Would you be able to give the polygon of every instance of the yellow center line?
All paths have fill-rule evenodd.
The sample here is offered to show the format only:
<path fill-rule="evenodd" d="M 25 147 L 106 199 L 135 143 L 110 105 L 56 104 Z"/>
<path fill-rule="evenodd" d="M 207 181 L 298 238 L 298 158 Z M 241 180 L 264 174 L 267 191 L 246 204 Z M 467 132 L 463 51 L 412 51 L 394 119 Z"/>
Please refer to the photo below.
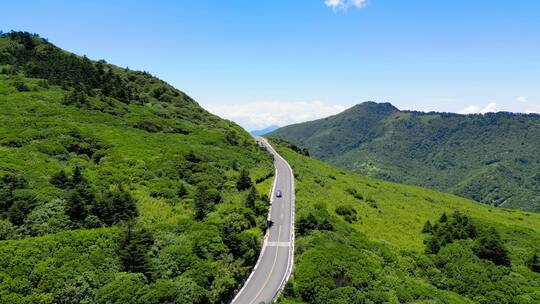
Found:
<path fill-rule="evenodd" d="M 273 263 L 272 267 L 267 278 L 262 287 L 250 303 L 251 304 L 257 299 L 268 283 L 271 277 L 275 267 L 279 251 L 279 247 L 280 246 L 276 247 L 276 252 Z M 278 241 L 280 240 L 281 230 L 282 226 L 279 226 L 278 235 Z"/>

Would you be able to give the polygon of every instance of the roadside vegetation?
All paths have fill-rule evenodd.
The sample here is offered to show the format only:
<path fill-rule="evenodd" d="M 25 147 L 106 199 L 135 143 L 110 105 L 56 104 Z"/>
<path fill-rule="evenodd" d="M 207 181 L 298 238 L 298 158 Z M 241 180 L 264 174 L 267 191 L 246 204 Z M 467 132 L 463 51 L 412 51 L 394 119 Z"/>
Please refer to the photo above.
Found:
<path fill-rule="evenodd" d="M 145 72 L 137 72 L 67 53 L 35 35 L 16 32 L 0 36 L 0 303 L 227 303 L 253 266 L 258 256 L 265 224 L 273 167 L 270 155 L 258 147 L 247 133 L 234 123 L 223 120 L 207 112 L 188 96 Z"/>
<path fill-rule="evenodd" d="M 274 138 L 270 141 L 278 151 L 292 166 L 296 177 L 296 228 L 297 236 L 294 272 L 281 299 L 281 303 L 467 303 L 538 303 L 540 299 L 540 274 L 537 267 L 540 250 L 540 214 L 492 207 L 448 194 L 413 186 L 402 185 L 349 173 L 305 156 L 290 144 Z"/>

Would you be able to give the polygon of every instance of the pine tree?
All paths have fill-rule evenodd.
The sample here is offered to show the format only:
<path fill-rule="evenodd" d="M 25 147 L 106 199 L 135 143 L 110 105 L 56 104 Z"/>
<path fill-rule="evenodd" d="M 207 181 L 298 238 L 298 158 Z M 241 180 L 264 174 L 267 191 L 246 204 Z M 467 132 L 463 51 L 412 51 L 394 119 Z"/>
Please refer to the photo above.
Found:
<path fill-rule="evenodd" d="M 66 105 L 73 105 L 80 108 L 81 107 L 85 107 L 87 104 L 87 95 L 81 90 L 83 89 L 75 89 L 66 95 L 63 100 L 63 104 Z"/>
<path fill-rule="evenodd" d="M 242 169 L 240 173 L 240 176 L 237 182 L 237 188 L 239 191 L 243 191 L 250 188 L 252 186 L 252 182 L 248 171 L 244 169 Z"/>
<path fill-rule="evenodd" d="M 527 265 L 533 272 L 540 273 L 540 259 L 537 253 L 534 253 L 527 263 Z"/>
<path fill-rule="evenodd" d="M 69 178 L 64 170 L 62 170 L 52 176 L 49 182 L 56 187 L 62 189 L 67 189 L 69 186 Z"/>
<path fill-rule="evenodd" d="M 129 192 L 125 190 L 121 185 L 118 190 L 112 192 L 112 196 L 115 216 L 115 222 L 123 220 L 129 220 L 135 218 L 138 214 L 136 206 L 136 202 Z"/>
<path fill-rule="evenodd" d="M 87 214 L 85 205 L 83 200 L 78 191 L 72 191 L 69 196 L 68 201 L 68 207 L 67 212 L 71 220 L 75 223 L 79 223 L 83 221 L 86 217 Z"/>
<path fill-rule="evenodd" d="M 76 166 L 72 175 L 72 182 L 74 186 L 77 185 L 82 182 L 84 178 L 82 175 L 81 168 L 78 166 Z"/>
<path fill-rule="evenodd" d="M 489 230 L 485 232 L 479 237 L 476 245 L 474 249 L 476 255 L 480 258 L 492 261 L 494 263 L 497 265 L 510 266 L 510 260 L 508 256 L 508 252 L 504 246 L 503 242 L 498 233 L 494 228 L 490 228 Z"/>
<path fill-rule="evenodd" d="M 444 223 L 447 222 L 448 218 L 448 217 L 446 213 L 443 213 L 440 218 L 439 221 L 440 223 Z"/>
<path fill-rule="evenodd" d="M 433 229 L 431 222 L 428 220 L 427 220 L 422 230 L 422 233 L 431 233 Z"/>
<path fill-rule="evenodd" d="M 124 271 L 136 273 L 142 273 L 149 277 L 150 273 L 150 261 L 147 253 L 154 242 L 152 234 L 144 228 L 135 229 L 135 228 L 132 222 L 128 222 L 127 226 L 120 236 L 118 254 Z"/>
<path fill-rule="evenodd" d="M 206 211 L 207 205 L 205 191 L 206 190 L 203 186 L 199 185 L 196 190 L 194 199 L 195 209 L 195 219 L 200 221 L 201 220 L 206 216 L 207 209 Z"/>
<path fill-rule="evenodd" d="M 426 245 L 426 253 L 435 254 L 443 247 L 457 240 L 468 239 L 476 239 L 477 235 L 476 228 L 472 220 L 467 215 L 457 211 L 448 216 L 444 212 L 438 222 L 433 225 L 428 221 L 425 224 L 422 230 L 423 233 L 429 233 L 429 235 L 424 242 Z"/>
<path fill-rule="evenodd" d="M 121 221 L 127 221 L 133 219 L 138 216 L 138 211 L 136 206 L 136 202 L 129 192 L 125 190 L 121 187 L 116 187 L 103 193 L 92 209 L 92 214 L 96 215 L 102 222 L 108 225 L 111 225 Z"/>
<path fill-rule="evenodd" d="M 181 183 L 177 193 L 178 197 L 181 198 L 185 197 L 188 193 L 187 189 L 186 188 L 184 183 Z"/>
<path fill-rule="evenodd" d="M 250 190 L 246 199 L 246 207 L 252 210 L 256 211 L 256 202 L 259 196 L 257 191 L 255 187 L 253 186 L 251 186 Z"/>

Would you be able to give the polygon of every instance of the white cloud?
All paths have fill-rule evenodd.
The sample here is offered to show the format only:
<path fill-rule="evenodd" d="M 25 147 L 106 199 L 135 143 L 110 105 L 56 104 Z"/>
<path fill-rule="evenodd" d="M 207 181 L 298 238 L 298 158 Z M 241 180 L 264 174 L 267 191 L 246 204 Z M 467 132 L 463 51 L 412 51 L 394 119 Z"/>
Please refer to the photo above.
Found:
<path fill-rule="evenodd" d="M 519 102 L 522 103 L 527 103 L 528 99 L 526 96 L 519 96 L 515 99 Z"/>
<path fill-rule="evenodd" d="M 540 114 L 540 104 L 536 102 L 531 101 L 527 96 L 518 96 L 516 99 L 521 106 L 519 107 L 524 107 L 525 110 L 523 111 L 526 113 L 536 113 Z"/>
<path fill-rule="evenodd" d="M 294 102 L 277 100 L 275 101 L 259 101 L 248 103 L 243 103 L 234 105 L 226 104 L 206 104 L 205 107 L 211 112 L 222 117 L 236 122 L 246 129 L 251 130 L 261 129 L 273 125 L 283 126 L 287 125 L 321 118 L 336 114 L 346 109 L 346 107 L 339 105 L 329 105 L 319 101 L 301 102 Z"/>
<path fill-rule="evenodd" d="M 482 114 L 494 112 L 498 111 L 497 103 L 492 102 L 494 103 L 490 103 L 484 107 L 473 105 L 467 107 L 460 111 L 461 114 L 471 114 L 478 113 Z"/>
<path fill-rule="evenodd" d="M 334 9 L 335 10 L 345 10 L 352 6 L 354 7 L 361 8 L 365 7 L 367 3 L 367 0 L 325 0 L 325 5 Z"/>

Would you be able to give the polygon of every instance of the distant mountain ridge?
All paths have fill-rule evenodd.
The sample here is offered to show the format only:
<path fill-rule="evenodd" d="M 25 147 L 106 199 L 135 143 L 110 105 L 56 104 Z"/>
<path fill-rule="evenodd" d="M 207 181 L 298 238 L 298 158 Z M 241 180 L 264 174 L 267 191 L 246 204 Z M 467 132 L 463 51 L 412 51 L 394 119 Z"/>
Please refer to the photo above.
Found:
<path fill-rule="evenodd" d="M 504 112 L 472 115 L 433 112 L 401 111 L 389 103 L 366 102 L 352 107 L 339 114 L 322 119 L 284 127 L 272 132 L 271 136 L 285 139 L 307 149 L 313 157 L 359 173 L 384 179 L 443 190 L 492 205 L 540 212 L 540 114 L 520 114 Z"/>
<path fill-rule="evenodd" d="M 249 132 L 251 135 L 255 136 L 259 136 L 267 134 L 279 128 L 281 128 L 277 125 L 272 125 L 265 128 L 258 130 L 253 130 Z"/>

